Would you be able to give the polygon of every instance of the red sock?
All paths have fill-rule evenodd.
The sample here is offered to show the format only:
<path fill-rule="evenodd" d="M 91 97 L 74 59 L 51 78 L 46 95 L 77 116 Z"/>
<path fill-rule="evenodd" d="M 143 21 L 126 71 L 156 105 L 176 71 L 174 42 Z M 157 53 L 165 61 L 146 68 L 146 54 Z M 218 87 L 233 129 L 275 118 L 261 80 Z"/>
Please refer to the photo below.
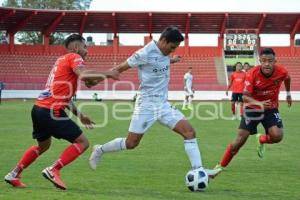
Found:
<path fill-rule="evenodd" d="M 84 148 L 78 143 L 73 143 L 65 149 L 63 153 L 62 153 L 57 161 L 53 164 L 53 168 L 59 170 L 63 167 L 70 163 L 78 157 L 84 152 Z"/>
<path fill-rule="evenodd" d="M 226 167 L 232 159 L 237 152 L 236 151 L 233 155 L 231 148 L 232 150 L 232 144 L 229 144 L 226 149 L 223 156 L 222 161 L 221 159 L 220 164 L 222 167 Z"/>
<path fill-rule="evenodd" d="M 261 135 L 259 139 L 260 143 L 262 144 L 267 143 L 268 144 L 272 144 L 273 143 L 272 140 L 271 140 L 269 135 L 265 134 L 263 135 Z"/>
<path fill-rule="evenodd" d="M 40 149 L 38 146 L 33 146 L 29 148 L 28 148 L 18 163 L 16 167 L 13 171 L 19 176 L 20 173 L 33 162 L 34 162 L 39 155 Z"/>
<path fill-rule="evenodd" d="M 240 106 L 240 115 L 243 116 L 244 112 L 244 107 L 242 103 Z"/>
<path fill-rule="evenodd" d="M 232 103 L 231 106 L 232 113 L 234 116 L 236 112 L 235 103 Z"/>

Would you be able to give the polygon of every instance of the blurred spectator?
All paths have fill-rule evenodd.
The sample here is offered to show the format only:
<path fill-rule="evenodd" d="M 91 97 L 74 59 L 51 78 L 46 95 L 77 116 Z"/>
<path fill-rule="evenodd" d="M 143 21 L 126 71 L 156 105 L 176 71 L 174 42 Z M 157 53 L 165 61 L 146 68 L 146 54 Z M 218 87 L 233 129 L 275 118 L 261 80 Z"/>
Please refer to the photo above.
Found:
<path fill-rule="evenodd" d="M 87 38 L 86 45 L 88 46 L 92 46 L 96 44 L 94 43 L 93 40 L 92 36 L 88 36 Z"/>
<path fill-rule="evenodd" d="M 249 63 L 247 62 L 245 62 L 243 66 L 243 71 L 246 72 L 251 69 L 251 67 Z"/>
<path fill-rule="evenodd" d="M 5 33 L 1 33 L 0 38 L 0 44 L 8 44 L 8 41 Z"/>
<path fill-rule="evenodd" d="M 5 86 L 5 84 L 4 83 L 0 81 L 0 103 L 1 105 L 2 97 L 2 90 L 4 90 Z"/>
<path fill-rule="evenodd" d="M 96 93 L 94 93 L 93 96 L 94 101 L 102 101 L 102 99 L 100 98 L 98 98 L 98 94 Z"/>

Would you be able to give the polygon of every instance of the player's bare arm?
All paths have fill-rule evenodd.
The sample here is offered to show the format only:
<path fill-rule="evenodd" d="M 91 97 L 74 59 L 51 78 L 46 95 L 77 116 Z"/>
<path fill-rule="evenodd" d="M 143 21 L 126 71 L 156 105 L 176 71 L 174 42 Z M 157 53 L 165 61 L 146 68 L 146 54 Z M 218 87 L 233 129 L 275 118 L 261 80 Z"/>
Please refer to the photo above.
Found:
<path fill-rule="evenodd" d="M 170 62 L 171 64 L 176 63 L 181 61 L 181 56 L 176 55 L 174 56 L 171 58 L 170 57 Z"/>
<path fill-rule="evenodd" d="M 91 119 L 80 112 L 72 101 L 71 101 L 69 105 L 67 107 L 73 114 L 79 118 L 82 124 L 84 124 L 87 129 L 92 129 L 94 124 L 95 124 Z"/>
<path fill-rule="evenodd" d="M 117 66 L 111 69 L 113 71 L 118 71 L 116 72 L 121 73 L 125 71 L 126 71 L 131 68 L 126 60 L 125 62 L 124 62 Z"/>
<path fill-rule="evenodd" d="M 250 94 L 244 93 L 243 96 L 243 100 L 246 106 L 249 105 L 257 105 L 261 107 L 263 109 L 268 109 L 272 108 L 272 104 L 271 100 L 259 101 L 256 100 L 249 95 Z"/>
<path fill-rule="evenodd" d="M 292 103 L 292 99 L 290 91 L 291 77 L 288 75 L 287 79 L 284 80 L 284 84 L 286 89 L 287 97 L 286 95 L 286 100 L 288 104 L 288 107 L 291 107 Z"/>
<path fill-rule="evenodd" d="M 89 70 L 82 68 L 78 68 L 74 70 L 74 71 L 82 81 L 84 81 L 86 86 L 89 88 L 97 84 L 107 78 L 110 78 L 115 80 L 119 80 L 119 73 L 116 71 L 112 71 L 100 72 L 93 70 Z"/>

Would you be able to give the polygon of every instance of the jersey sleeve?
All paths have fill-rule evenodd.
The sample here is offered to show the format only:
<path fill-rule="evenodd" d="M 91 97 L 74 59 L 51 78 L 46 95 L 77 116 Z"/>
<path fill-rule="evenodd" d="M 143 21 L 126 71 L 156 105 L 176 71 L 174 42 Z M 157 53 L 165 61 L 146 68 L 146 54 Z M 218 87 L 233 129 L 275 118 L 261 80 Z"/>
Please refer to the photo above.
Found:
<path fill-rule="evenodd" d="M 80 67 L 84 67 L 84 61 L 82 57 L 78 54 L 72 54 L 70 55 L 68 60 L 69 60 L 70 67 L 71 67 L 73 71 Z"/>
<path fill-rule="evenodd" d="M 134 67 L 144 65 L 146 64 L 148 59 L 147 58 L 147 54 L 145 50 L 146 49 L 141 49 L 137 51 L 131 56 L 127 59 L 127 62 L 130 67 Z"/>
<path fill-rule="evenodd" d="M 251 96 L 253 92 L 253 85 L 254 81 L 253 74 L 251 73 L 246 73 L 244 85 L 244 90 L 243 94 Z"/>
<path fill-rule="evenodd" d="M 184 80 L 188 79 L 187 78 L 187 74 L 184 75 Z"/>

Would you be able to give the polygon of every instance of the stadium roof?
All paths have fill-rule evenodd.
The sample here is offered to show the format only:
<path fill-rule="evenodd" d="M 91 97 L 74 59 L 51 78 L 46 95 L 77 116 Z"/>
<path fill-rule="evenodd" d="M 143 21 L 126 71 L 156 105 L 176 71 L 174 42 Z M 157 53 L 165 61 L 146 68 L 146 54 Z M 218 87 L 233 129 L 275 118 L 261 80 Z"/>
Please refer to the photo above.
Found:
<path fill-rule="evenodd" d="M 92 33 L 159 33 L 167 26 L 172 25 L 176 25 L 185 33 L 196 33 L 221 34 L 232 31 L 241 30 L 251 30 L 257 33 L 274 34 L 291 34 L 292 38 L 300 32 L 300 13 L 240 13 L 212 12 L 206 13 L 194 12 L 190 13 L 178 12 L 113 12 L 89 11 L 72 11 L 50 10 L 19 9 L 0 7 L 0 30 L 5 30 L 11 33 L 15 33 L 19 31 L 39 31 L 47 35 L 53 32 L 67 32 Z"/>

